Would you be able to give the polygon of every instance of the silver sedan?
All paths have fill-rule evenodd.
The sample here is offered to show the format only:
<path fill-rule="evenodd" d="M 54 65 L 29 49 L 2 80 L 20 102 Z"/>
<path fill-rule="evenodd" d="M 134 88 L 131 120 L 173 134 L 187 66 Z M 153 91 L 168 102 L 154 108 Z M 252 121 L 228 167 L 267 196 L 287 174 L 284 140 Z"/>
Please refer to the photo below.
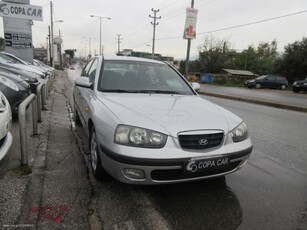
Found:
<path fill-rule="evenodd" d="M 183 182 L 221 176 L 234 172 L 244 166 L 252 151 L 252 143 L 248 133 L 247 126 L 242 119 L 221 107 L 199 97 L 196 92 L 199 88 L 199 83 L 188 83 L 183 76 L 169 64 L 155 60 L 127 57 L 104 57 L 98 56 L 89 61 L 83 70 L 81 76 L 76 79 L 74 90 L 74 115 L 76 123 L 81 123 L 89 135 L 91 166 L 94 175 L 98 178 L 102 179 L 110 175 L 122 182 L 133 184 L 162 184 Z"/>

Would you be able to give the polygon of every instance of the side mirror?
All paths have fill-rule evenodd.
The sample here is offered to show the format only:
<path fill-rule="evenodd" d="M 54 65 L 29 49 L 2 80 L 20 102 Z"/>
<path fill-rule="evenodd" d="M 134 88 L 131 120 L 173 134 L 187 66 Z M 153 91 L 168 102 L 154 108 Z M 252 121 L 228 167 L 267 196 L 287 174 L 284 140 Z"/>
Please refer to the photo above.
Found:
<path fill-rule="evenodd" d="M 195 82 L 192 82 L 191 85 L 192 87 L 196 92 L 200 90 L 200 84 Z"/>
<path fill-rule="evenodd" d="M 88 88 L 93 89 L 92 85 L 89 81 L 89 78 L 85 77 L 77 77 L 75 81 L 75 85 L 79 87 Z"/>

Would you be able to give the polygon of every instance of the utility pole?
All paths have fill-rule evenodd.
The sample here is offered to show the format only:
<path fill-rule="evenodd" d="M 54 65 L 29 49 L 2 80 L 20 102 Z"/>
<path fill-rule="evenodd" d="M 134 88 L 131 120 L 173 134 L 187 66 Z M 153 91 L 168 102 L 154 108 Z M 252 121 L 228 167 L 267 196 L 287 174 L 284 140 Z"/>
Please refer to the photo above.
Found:
<path fill-rule="evenodd" d="M 118 46 L 118 50 L 117 54 L 121 53 L 120 52 L 120 44 L 122 41 L 121 35 L 119 34 L 117 34 L 117 38 L 115 38 L 117 42 Z"/>
<path fill-rule="evenodd" d="M 185 69 L 185 75 L 186 79 L 188 79 L 189 65 L 190 53 L 191 43 L 191 39 L 188 39 L 187 52 L 186 58 Z M 194 0 L 191 0 L 191 8 L 194 8 Z"/>
<path fill-rule="evenodd" d="M 153 25 L 153 35 L 152 50 L 152 59 L 154 59 L 155 45 L 155 30 L 156 26 L 160 23 L 156 21 L 158 20 L 156 19 L 161 19 L 161 17 L 162 16 L 158 17 L 155 15 L 159 12 L 159 8 L 158 10 L 154 10 L 153 8 L 151 9 L 154 13 L 154 16 L 149 15 L 150 18 L 153 18 L 154 21 L 150 23 Z"/>
<path fill-rule="evenodd" d="M 51 0 L 50 3 L 50 9 L 51 23 L 50 21 L 51 27 L 50 25 L 51 29 L 51 32 L 50 37 L 51 35 L 50 39 L 51 37 L 51 53 L 50 66 L 54 68 L 54 43 L 53 28 L 53 5 Z"/>
<path fill-rule="evenodd" d="M 51 43 L 51 37 L 50 26 L 48 26 L 48 32 L 49 42 L 48 40 L 49 44 L 49 65 L 52 66 L 52 58 Z"/>

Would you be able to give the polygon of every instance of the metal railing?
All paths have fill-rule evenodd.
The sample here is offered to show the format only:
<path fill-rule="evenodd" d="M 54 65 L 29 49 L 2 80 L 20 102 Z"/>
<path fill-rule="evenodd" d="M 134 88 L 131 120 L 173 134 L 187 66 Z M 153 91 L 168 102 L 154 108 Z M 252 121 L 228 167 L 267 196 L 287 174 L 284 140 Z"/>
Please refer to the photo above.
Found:
<path fill-rule="evenodd" d="M 25 165 L 28 166 L 27 137 L 26 119 L 27 117 L 27 110 L 32 104 L 32 117 L 33 135 L 38 135 L 38 122 L 42 122 L 41 116 L 41 112 L 44 108 L 47 103 L 47 101 L 51 87 L 52 81 L 52 76 L 49 77 L 44 80 L 46 81 L 41 83 L 37 88 L 36 94 L 32 94 L 27 97 L 19 106 L 18 110 L 19 130 L 20 136 L 21 158 L 21 165 Z"/>

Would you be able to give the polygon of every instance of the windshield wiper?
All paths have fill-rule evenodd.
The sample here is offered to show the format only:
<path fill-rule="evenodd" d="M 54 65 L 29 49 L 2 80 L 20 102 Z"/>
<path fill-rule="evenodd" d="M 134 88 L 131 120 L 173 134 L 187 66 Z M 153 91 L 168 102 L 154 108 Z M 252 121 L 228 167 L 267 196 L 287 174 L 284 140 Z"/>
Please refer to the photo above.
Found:
<path fill-rule="evenodd" d="M 103 89 L 100 91 L 104 92 L 108 92 L 123 93 L 137 93 L 154 94 L 174 94 L 185 95 L 185 93 L 177 91 L 165 90 L 134 90 L 118 89 Z"/>
<path fill-rule="evenodd" d="M 142 93 L 157 94 L 178 94 L 183 95 L 184 93 L 178 91 L 166 90 L 140 90 L 137 92 Z"/>
<path fill-rule="evenodd" d="M 135 90 L 131 90 L 119 89 L 103 89 L 100 91 L 105 92 L 109 92 L 124 93 L 136 93 L 139 92 Z"/>

